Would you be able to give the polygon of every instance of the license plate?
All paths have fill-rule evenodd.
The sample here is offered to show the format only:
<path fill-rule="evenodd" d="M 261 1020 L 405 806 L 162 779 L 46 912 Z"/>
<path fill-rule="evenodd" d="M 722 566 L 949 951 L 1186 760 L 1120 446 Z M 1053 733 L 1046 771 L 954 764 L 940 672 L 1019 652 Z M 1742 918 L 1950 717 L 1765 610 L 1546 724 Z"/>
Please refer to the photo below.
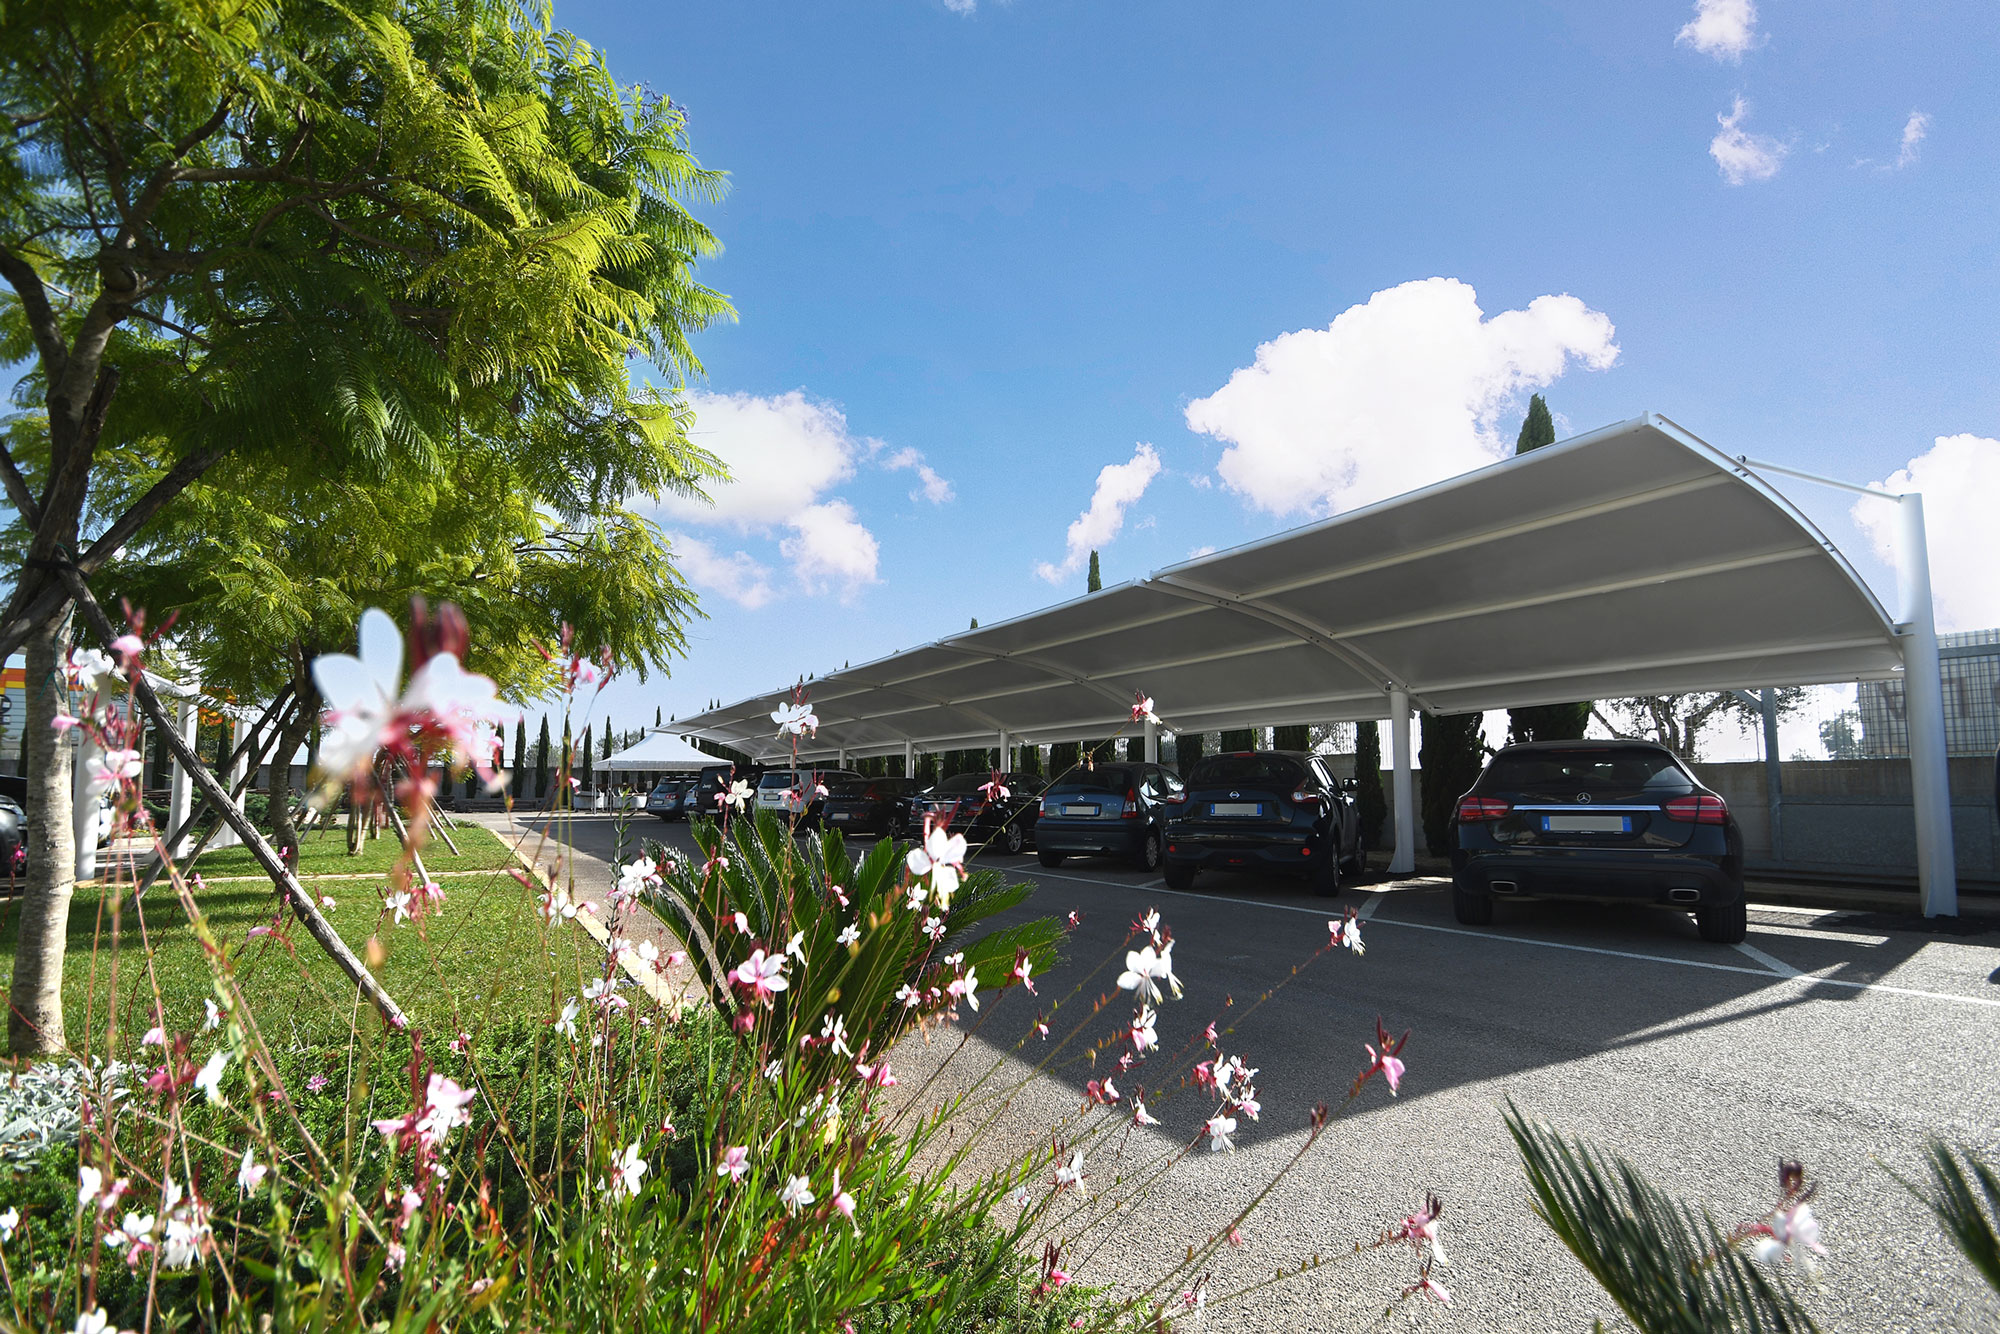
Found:
<path fill-rule="evenodd" d="M 1099 807 L 1092 805 L 1067 805 L 1062 808 L 1062 814 L 1070 816 L 1095 817 L 1099 812 Z"/>
<path fill-rule="evenodd" d="M 852 818 L 850 813 L 840 812 L 830 814 L 830 819 L 837 822 L 845 822 Z"/>
<path fill-rule="evenodd" d="M 1223 803 L 1211 803 L 1210 812 L 1212 816 L 1223 817 L 1255 817 L 1261 815 L 1262 808 L 1260 803 L 1225 802 Z"/>
<path fill-rule="evenodd" d="M 1614 815 L 1550 815 L 1543 817 L 1543 831 L 1551 832 L 1631 833 L 1631 817 Z"/>

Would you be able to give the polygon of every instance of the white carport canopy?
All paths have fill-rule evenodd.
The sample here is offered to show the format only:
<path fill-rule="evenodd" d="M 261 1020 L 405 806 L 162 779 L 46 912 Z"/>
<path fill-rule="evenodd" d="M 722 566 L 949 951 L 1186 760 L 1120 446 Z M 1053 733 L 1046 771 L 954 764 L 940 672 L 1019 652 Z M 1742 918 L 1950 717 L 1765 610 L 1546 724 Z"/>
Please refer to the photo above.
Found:
<path fill-rule="evenodd" d="M 809 690 L 819 729 L 801 755 L 850 757 L 1103 736 L 1129 723 L 1135 693 L 1151 696 L 1166 727 L 1187 731 L 1390 717 L 1395 731 L 1398 854 L 1391 869 L 1409 869 L 1414 848 L 1406 780 L 1409 706 L 1450 713 L 1607 697 L 1883 678 L 1903 670 L 1905 636 L 1841 554 L 1802 514 L 1749 468 L 1651 413 L 1361 509 L 1172 567 L 1061 605 L 818 678 Z M 781 689 L 680 721 L 676 728 L 764 758 L 790 752 L 768 715 L 790 695 Z M 1949 824 L 1943 864 L 1924 871 L 1950 876 Z"/>
<path fill-rule="evenodd" d="M 656 730 L 634 745 L 596 762 L 594 767 L 598 771 L 629 772 L 662 772 L 680 770 L 693 770 L 718 762 L 715 757 L 694 747 L 677 733 Z"/>

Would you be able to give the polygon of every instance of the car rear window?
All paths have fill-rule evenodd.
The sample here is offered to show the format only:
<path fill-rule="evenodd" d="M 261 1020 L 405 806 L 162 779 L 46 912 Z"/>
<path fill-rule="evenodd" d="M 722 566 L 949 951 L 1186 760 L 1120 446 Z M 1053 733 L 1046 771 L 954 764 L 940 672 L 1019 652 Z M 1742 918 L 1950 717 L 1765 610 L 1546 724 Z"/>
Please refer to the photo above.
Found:
<path fill-rule="evenodd" d="M 799 781 L 799 775 L 793 771 L 771 771 L 764 774 L 759 783 L 759 787 L 764 790 L 785 790 L 796 786 Z"/>
<path fill-rule="evenodd" d="M 1052 793 L 1085 792 L 1122 794 L 1133 787 L 1136 782 L 1135 772 L 1125 766 L 1103 766 L 1093 771 L 1073 770 L 1050 785 L 1048 791 Z"/>
<path fill-rule="evenodd" d="M 1651 746 L 1630 746 L 1503 752 L 1493 759 L 1480 786 L 1486 790 L 1580 793 L 1630 792 L 1645 789 L 1690 789 L 1689 777 L 1669 752 Z"/>
<path fill-rule="evenodd" d="M 933 790 L 938 793 L 949 795 L 961 795 L 975 793 L 990 780 L 990 774 L 974 773 L 968 773 L 951 776 L 941 781 Z"/>
<path fill-rule="evenodd" d="M 884 780 L 873 780 L 862 778 L 843 777 L 826 780 L 830 797 L 862 797 L 871 785 L 883 784 Z"/>
<path fill-rule="evenodd" d="M 1222 784 L 1296 786 L 1305 776 L 1305 769 L 1296 761 L 1280 755 L 1264 754 L 1210 756 L 1197 763 L 1185 781 L 1189 786 Z"/>

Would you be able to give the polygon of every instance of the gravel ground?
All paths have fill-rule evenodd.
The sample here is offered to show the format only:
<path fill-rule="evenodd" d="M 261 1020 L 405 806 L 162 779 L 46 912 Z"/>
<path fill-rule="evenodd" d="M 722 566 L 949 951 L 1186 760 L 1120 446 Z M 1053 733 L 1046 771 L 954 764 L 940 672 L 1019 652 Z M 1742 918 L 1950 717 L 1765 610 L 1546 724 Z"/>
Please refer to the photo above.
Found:
<path fill-rule="evenodd" d="M 1747 947 L 1704 945 L 1685 914 L 1649 909 L 1513 903 L 1491 929 L 1458 928 L 1439 880 L 1362 883 L 1337 902 L 1366 912 L 1367 954 L 1323 956 L 1261 1005 L 1252 1005 L 1325 942 L 1329 903 L 1283 881 L 1207 876 L 1184 895 L 1139 872 L 1082 860 L 1048 872 L 1029 859 L 997 859 L 1041 888 L 1017 915 L 1082 913 L 1065 966 L 1026 993 L 991 997 L 926 1101 L 998 1067 L 987 1087 L 1012 1089 L 976 1159 L 989 1164 L 1041 1142 L 1081 1105 L 1083 1080 L 1105 1073 L 1069 1052 L 1036 1075 L 1047 1050 L 1028 1031 L 1038 1011 L 1073 995 L 1050 1020 L 1057 1041 L 1111 988 L 1132 918 L 1157 905 L 1173 930 L 1186 999 L 1163 1006 L 1158 1029 L 1167 1056 L 1218 1019 L 1224 1047 L 1257 1065 L 1263 1119 L 1242 1126 L 1234 1153 L 1189 1153 L 1154 1186 L 1085 1231 L 1064 1225 L 1083 1279 L 1142 1288 L 1282 1172 L 1277 1187 L 1213 1264 L 1212 1291 L 1223 1293 L 1374 1237 L 1434 1191 L 1444 1199 L 1452 1307 L 1394 1301 L 1415 1271 L 1408 1250 L 1371 1251 L 1210 1308 L 1208 1329 L 1584 1330 L 1613 1309 L 1528 1207 L 1527 1185 L 1499 1115 L 1504 1102 L 1627 1156 L 1666 1190 L 1705 1203 L 1726 1222 L 1759 1215 L 1774 1197 L 1778 1159 L 1800 1158 L 1821 1184 L 1817 1207 L 1830 1255 L 1810 1304 L 1829 1331 L 1988 1330 L 2000 1327 L 2000 1306 L 1883 1165 L 1916 1175 L 1925 1135 L 1937 1132 L 2000 1160 L 2000 932 L 1941 936 L 1839 913 L 1755 909 Z M 1145 1095 L 1162 1128 L 1098 1141 L 1089 1161 L 1100 1204 L 1130 1190 L 1116 1179 L 1187 1145 L 1208 1113 L 1207 1099 L 1175 1082 Z M 1315 1102 L 1340 1103 L 1360 1066 L 1378 1014 L 1393 1032 L 1412 1030 L 1401 1097 L 1374 1081 L 1289 1172 Z M 614 821 L 586 815 L 574 823 L 579 881 L 613 859 Z M 950 1029 L 900 1050 L 897 1067 L 910 1094 L 959 1040 Z M 1087 1039 L 1110 1038 L 1131 1007 L 1121 995 L 1085 1025 Z M 641 819 L 630 832 L 685 844 L 685 827 Z"/>

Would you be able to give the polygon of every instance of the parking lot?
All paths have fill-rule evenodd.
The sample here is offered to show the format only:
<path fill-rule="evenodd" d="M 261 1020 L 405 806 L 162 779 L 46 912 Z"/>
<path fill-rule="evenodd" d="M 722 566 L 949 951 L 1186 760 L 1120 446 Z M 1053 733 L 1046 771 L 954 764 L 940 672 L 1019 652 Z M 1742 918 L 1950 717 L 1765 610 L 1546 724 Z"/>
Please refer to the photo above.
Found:
<path fill-rule="evenodd" d="M 2000 1308 L 1886 1169 L 1915 1174 L 1925 1135 L 1935 1132 L 2000 1158 L 2000 1097 L 1993 1074 L 2000 1029 L 2000 932 L 1938 936 L 1896 921 L 1798 909 L 1752 908 L 1749 941 L 1737 947 L 1701 943 L 1686 915 L 1658 909 L 1508 903 L 1491 929 L 1458 927 L 1442 880 L 1371 880 L 1328 902 L 1289 882 L 1205 875 L 1189 893 L 1170 892 L 1157 876 L 1087 859 L 1044 870 L 1029 856 L 985 861 L 1039 886 L 1017 915 L 1081 914 L 1064 966 L 1031 998 L 1016 989 L 981 1010 L 975 1042 L 1001 1058 L 1027 1034 L 1038 1005 L 1065 997 L 1084 973 L 1123 951 L 1131 919 L 1157 906 L 1173 931 L 1186 998 L 1162 1008 L 1160 1039 L 1169 1052 L 1216 1019 L 1226 1049 L 1259 1068 L 1263 1119 L 1242 1125 L 1235 1153 L 1190 1155 L 1166 1184 L 1109 1225 L 1080 1277 L 1112 1284 L 1144 1280 L 1225 1219 L 1291 1158 L 1315 1102 L 1339 1103 L 1360 1067 L 1378 1014 L 1393 1033 L 1411 1029 L 1401 1098 L 1375 1081 L 1243 1228 L 1244 1245 L 1219 1256 L 1212 1283 L 1219 1293 L 1372 1238 L 1435 1192 L 1444 1199 L 1452 1306 L 1382 1312 L 1412 1278 L 1407 1252 L 1381 1251 L 1274 1285 L 1208 1315 L 1211 1329 L 1364 1328 L 1409 1322 L 1449 1331 L 1583 1329 L 1613 1310 L 1530 1210 L 1519 1164 L 1499 1118 L 1504 1101 L 1628 1156 L 1667 1190 L 1707 1204 L 1723 1222 L 1758 1216 L 1774 1197 L 1778 1159 L 1799 1158 L 1821 1183 L 1816 1206 L 1830 1253 L 1812 1306 L 1829 1330 L 1970 1330 L 1995 1328 Z M 996 1134 L 1023 1147 L 1079 1102 L 1084 1080 L 1105 1073 L 1080 1062 L 1058 1068 L 1018 1096 Z M 1365 917 L 1366 956 L 1327 955 L 1254 1011 L 1251 1004 L 1321 947 L 1333 906 L 1354 905 Z M 569 835 L 584 880 L 617 855 L 612 817 L 578 816 Z M 1208 1110 L 1199 1094 L 1147 1091 L 1163 1137 L 1191 1140 Z M 639 817 L 629 834 L 688 848 L 687 827 Z M 1104 973 L 1050 1022 L 1059 1037 L 1108 985 Z M 1095 1025 L 1109 1034 L 1126 1007 L 1118 996 Z"/>

